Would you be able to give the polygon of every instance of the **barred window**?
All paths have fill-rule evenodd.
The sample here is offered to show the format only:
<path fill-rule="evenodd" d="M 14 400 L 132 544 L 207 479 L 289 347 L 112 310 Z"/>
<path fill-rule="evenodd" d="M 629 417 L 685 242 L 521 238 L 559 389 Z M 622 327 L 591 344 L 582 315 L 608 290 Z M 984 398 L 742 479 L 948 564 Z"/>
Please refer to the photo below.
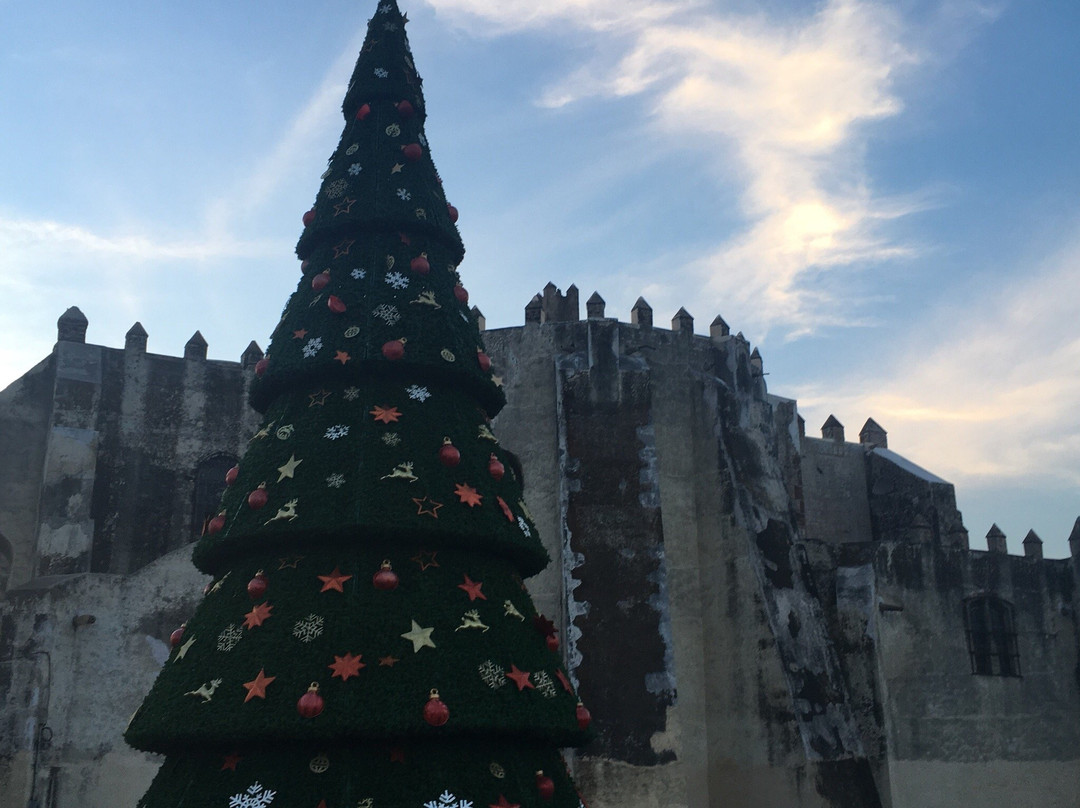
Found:
<path fill-rule="evenodd" d="M 965 622 L 972 673 L 978 675 L 1021 676 L 1013 608 L 1011 604 L 997 596 L 980 596 L 965 601 Z"/>

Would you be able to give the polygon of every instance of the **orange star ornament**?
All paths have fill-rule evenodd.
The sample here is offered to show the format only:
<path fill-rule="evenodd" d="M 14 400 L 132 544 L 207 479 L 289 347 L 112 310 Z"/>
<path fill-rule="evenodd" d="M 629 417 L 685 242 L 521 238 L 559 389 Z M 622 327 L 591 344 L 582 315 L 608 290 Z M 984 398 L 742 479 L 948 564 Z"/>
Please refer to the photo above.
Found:
<path fill-rule="evenodd" d="M 343 583 L 353 577 L 352 575 L 343 575 L 337 566 L 330 574 L 316 576 L 324 583 L 320 592 L 332 591 L 343 592 Z"/>
<path fill-rule="evenodd" d="M 344 681 L 351 676 L 358 676 L 359 670 L 367 666 L 361 662 L 362 655 L 353 655 L 348 652 L 343 656 L 334 655 L 335 661 L 327 667 L 333 671 L 332 678 L 339 677 Z"/>
<path fill-rule="evenodd" d="M 388 407 L 376 406 L 369 412 L 374 416 L 374 420 L 380 422 L 388 424 L 398 421 L 402 414 L 394 407 Z"/>
<path fill-rule="evenodd" d="M 267 602 L 253 606 L 251 611 L 245 615 L 244 627 L 250 629 L 262 625 L 271 615 L 273 606 Z"/>
<path fill-rule="evenodd" d="M 472 507 L 480 505 L 482 501 L 483 497 L 477 490 L 464 483 L 455 484 L 455 494 L 459 497 L 459 501 Z"/>
<path fill-rule="evenodd" d="M 266 699 L 266 689 L 268 685 L 274 681 L 276 677 L 265 675 L 264 669 L 261 669 L 253 681 L 243 683 L 243 687 L 247 689 L 248 693 L 244 700 L 245 703 L 254 698 Z"/>
<path fill-rule="evenodd" d="M 473 582 L 468 575 L 464 575 L 464 583 L 457 585 L 457 588 L 461 589 L 468 594 L 470 602 L 474 601 L 478 598 L 483 600 L 487 600 L 486 596 L 481 592 L 482 582 Z"/>

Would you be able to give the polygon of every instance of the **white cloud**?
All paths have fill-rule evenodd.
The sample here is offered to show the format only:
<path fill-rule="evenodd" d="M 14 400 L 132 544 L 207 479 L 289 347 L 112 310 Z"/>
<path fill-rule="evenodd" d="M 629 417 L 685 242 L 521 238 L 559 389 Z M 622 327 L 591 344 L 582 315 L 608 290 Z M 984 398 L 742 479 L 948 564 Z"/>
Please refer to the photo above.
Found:
<path fill-rule="evenodd" d="M 528 0 L 428 0 L 429 5 L 447 16 L 457 24 L 477 34 L 485 35 L 498 34 L 568 23 L 591 30 L 606 31 L 635 30 L 654 24 L 682 10 L 702 5 L 699 0 L 618 0 L 551 0 L 542 4 Z"/>
<path fill-rule="evenodd" d="M 822 421 L 829 411 L 858 416 L 848 425 L 856 430 L 869 415 L 890 432 L 890 445 L 953 482 L 974 485 L 1013 480 L 1019 483 L 1039 477 L 1080 486 L 1080 327 L 1080 232 L 1078 227 L 1072 244 L 1028 273 L 1012 273 L 1017 279 L 1001 290 L 959 301 L 936 313 L 937 325 L 909 335 L 910 341 L 897 349 L 897 355 L 878 358 L 879 371 L 831 383 L 829 390 L 807 389 L 796 391 L 802 411 L 814 413 L 811 422 Z"/>
<path fill-rule="evenodd" d="M 0 219 L 0 248 L 11 262 L 27 266 L 61 258 L 71 261 L 86 261 L 87 254 L 128 258 L 140 261 L 150 261 L 170 259 L 199 260 L 214 258 L 268 254 L 279 245 L 225 238 L 166 241 L 141 232 L 116 235 L 102 235 L 80 226 L 50 220 Z"/>
<path fill-rule="evenodd" d="M 814 282 L 820 274 L 913 255 L 913 246 L 892 241 L 883 225 L 924 206 L 918 198 L 882 199 L 875 196 L 863 164 L 867 123 L 898 115 L 904 106 L 892 87 L 898 72 L 918 63 L 918 58 L 902 44 L 905 32 L 901 19 L 886 5 L 856 0 L 829 0 L 810 16 L 778 22 L 761 15 L 738 16 L 696 3 L 608 3 L 567 0 L 535 8 L 524 3 L 497 4 L 473 0 L 431 0 L 438 10 L 469 19 L 480 16 L 498 26 L 522 27 L 560 22 L 607 34 L 594 59 L 548 90 L 539 101 L 549 107 L 563 107 L 587 97 L 639 97 L 650 112 L 647 127 L 658 148 L 690 150 L 722 186 L 739 185 L 743 222 L 740 231 L 685 268 L 685 283 L 703 290 L 703 302 L 725 311 L 758 337 L 773 326 L 795 335 L 828 324 L 860 322 L 849 298 L 838 299 Z"/>
<path fill-rule="evenodd" d="M 343 83 L 359 44 L 349 44 L 284 128 L 281 135 L 267 146 L 245 152 L 258 155 L 234 187 L 206 202 L 203 222 L 177 228 L 172 222 L 130 221 L 105 230 L 82 222 L 0 215 L 0 295 L 22 301 L 18 307 L 9 307 L 3 317 L 4 346 L 0 348 L 0 388 L 26 370 L 27 358 L 46 355 L 56 334 L 43 326 L 73 303 L 81 304 L 94 323 L 96 339 L 117 338 L 105 332 L 116 324 L 142 319 L 157 337 L 168 339 L 175 313 L 192 309 L 219 323 L 237 319 L 231 304 L 238 298 L 251 299 L 252 291 L 237 286 L 240 267 L 253 271 L 253 260 L 287 264 L 293 236 L 299 229 L 299 211 L 295 218 L 295 230 L 283 234 L 265 226 L 267 209 L 279 203 L 283 185 L 299 174 L 310 184 L 311 168 L 303 161 L 328 150 L 313 144 L 335 126 L 334 113 L 340 102 Z M 177 286 L 177 279 L 198 273 L 214 279 L 212 285 Z M 180 306 L 175 302 L 177 293 L 184 296 Z"/>

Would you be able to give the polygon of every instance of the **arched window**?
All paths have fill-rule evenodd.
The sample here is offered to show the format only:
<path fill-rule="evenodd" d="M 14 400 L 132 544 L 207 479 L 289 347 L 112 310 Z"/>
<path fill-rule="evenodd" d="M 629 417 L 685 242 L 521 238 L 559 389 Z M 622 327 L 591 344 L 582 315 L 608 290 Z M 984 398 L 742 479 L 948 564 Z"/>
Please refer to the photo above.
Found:
<path fill-rule="evenodd" d="M 968 599 L 965 603 L 965 623 L 972 673 L 980 675 L 1021 676 L 1013 605 L 998 597 L 987 595 Z"/>
<path fill-rule="evenodd" d="M 218 454 L 205 459 L 199 463 L 195 473 L 192 521 L 192 529 L 195 535 L 199 535 L 206 520 L 218 512 L 222 493 L 226 485 L 225 480 L 226 472 L 238 462 L 234 455 Z"/>

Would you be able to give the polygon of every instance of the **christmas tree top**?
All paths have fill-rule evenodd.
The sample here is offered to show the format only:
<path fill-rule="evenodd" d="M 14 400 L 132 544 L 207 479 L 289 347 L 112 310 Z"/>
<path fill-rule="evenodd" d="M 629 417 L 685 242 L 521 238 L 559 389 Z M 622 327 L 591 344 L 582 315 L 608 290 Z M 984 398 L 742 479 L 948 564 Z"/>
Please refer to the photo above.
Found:
<path fill-rule="evenodd" d="M 268 420 L 254 438 L 195 554 L 196 566 L 214 575 L 232 558 L 256 548 L 283 546 L 299 538 L 319 544 L 367 542 L 395 534 L 406 523 L 417 537 L 431 536 L 450 546 L 490 549 L 515 561 L 522 577 L 537 573 L 548 561 L 522 497 L 521 474 L 515 457 L 501 448 L 487 424 L 505 403 L 456 268 L 464 251 L 423 133 L 424 101 L 404 29 L 405 18 L 393 0 L 386 1 L 373 16 L 345 98 L 345 126 L 299 240 L 303 276 L 274 331 L 267 355 L 257 366 L 251 402 Z"/>
<path fill-rule="evenodd" d="M 381 4 L 371 22 L 343 104 L 346 124 L 312 208 L 303 216 L 305 227 L 296 249 L 308 287 L 302 284 L 275 331 L 250 399 L 261 413 L 282 390 L 295 384 L 297 375 L 334 381 L 374 374 L 403 379 L 420 371 L 426 376 L 468 391 L 491 418 L 506 401 L 492 374 L 456 268 L 465 253 L 456 225 L 457 211 L 447 201 L 422 128 L 426 115 L 420 79 L 413 62 L 404 26 L 406 20 L 393 0 Z M 310 308 L 326 308 L 335 316 L 324 331 L 311 329 Z"/>

